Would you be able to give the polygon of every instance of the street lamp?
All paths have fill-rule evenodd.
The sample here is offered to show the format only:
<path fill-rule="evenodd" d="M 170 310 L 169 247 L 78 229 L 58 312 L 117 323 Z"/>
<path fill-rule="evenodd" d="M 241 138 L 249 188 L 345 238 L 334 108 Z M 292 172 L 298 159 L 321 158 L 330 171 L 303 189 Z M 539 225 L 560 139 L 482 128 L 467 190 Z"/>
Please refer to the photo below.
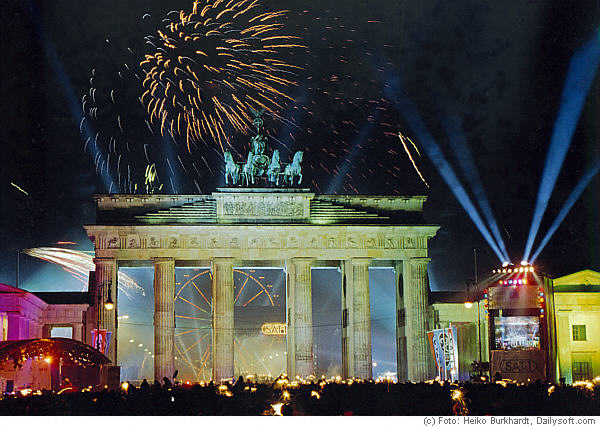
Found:
<path fill-rule="evenodd" d="M 473 304 L 472 300 L 471 302 L 470 290 L 470 286 L 471 280 L 467 279 L 466 278 L 467 296 L 466 300 L 464 303 L 465 308 L 470 309 L 472 308 Z"/>
<path fill-rule="evenodd" d="M 98 308 L 96 324 L 96 348 L 99 352 L 100 350 L 100 337 L 101 315 L 101 310 L 102 300 L 101 289 L 97 289 L 97 306 Z"/>
<path fill-rule="evenodd" d="M 101 311 L 102 303 L 102 298 L 103 288 L 98 288 L 97 300 L 98 310 L 97 325 L 96 348 L 98 350 L 100 350 L 100 345 L 101 337 L 100 332 L 102 315 Z M 106 310 L 111 311 L 114 307 L 114 303 L 111 296 L 111 284 L 109 281 L 108 286 L 108 296 L 104 306 Z"/>
<path fill-rule="evenodd" d="M 480 300 L 477 300 L 477 314 L 478 336 L 478 345 L 479 367 L 480 378 L 483 374 L 482 369 L 482 358 L 481 335 L 481 328 L 480 305 Z M 476 248 L 474 248 L 474 262 L 475 284 L 475 291 L 478 296 L 478 288 L 477 265 L 477 255 Z"/>
<path fill-rule="evenodd" d="M 114 302 L 112 301 L 111 294 L 111 283 L 109 283 L 108 296 L 106 303 L 105 301 L 105 306 L 106 310 L 112 310 L 114 307 Z"/>
<path fill-rule="evenodd" d="M 481 335 L 481 327 L 480 306 L 480 302 L 478 294 L 478 288 L 477 265 L 476 249 L 474 247 L 474 271 L 475 277 L 474 281 L 475 287 L 475 292 L 476 296 L 474 300 L 476 301 L 477 305 L 477 329 L 478 337 L 477 335 L 478 349 L 478 360 L 479 374 L 480 378 L 483 374 L 482 367 L 482 358 Z M 464 303 L 465 308 L 471 309 L 473 305 L 473 302 L 471 302 L 470 291 L 470 285 L 473 281 L 466 279 L 467 291 L 467 299 Z"/>

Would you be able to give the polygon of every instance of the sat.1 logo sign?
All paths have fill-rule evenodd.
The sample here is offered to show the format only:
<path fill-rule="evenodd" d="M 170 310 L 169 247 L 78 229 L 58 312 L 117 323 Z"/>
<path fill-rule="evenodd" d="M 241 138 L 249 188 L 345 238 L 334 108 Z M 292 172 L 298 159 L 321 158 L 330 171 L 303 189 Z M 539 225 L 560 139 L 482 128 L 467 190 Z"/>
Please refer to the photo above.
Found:
<path fill-rule="evenodd" d="M 500 365 L 500 371 L 507 373 L 531 373 L 536 371 L 537 367 L 536 362 L 532 359 L 514 359 L 510 360 L 503 360 Z"/>

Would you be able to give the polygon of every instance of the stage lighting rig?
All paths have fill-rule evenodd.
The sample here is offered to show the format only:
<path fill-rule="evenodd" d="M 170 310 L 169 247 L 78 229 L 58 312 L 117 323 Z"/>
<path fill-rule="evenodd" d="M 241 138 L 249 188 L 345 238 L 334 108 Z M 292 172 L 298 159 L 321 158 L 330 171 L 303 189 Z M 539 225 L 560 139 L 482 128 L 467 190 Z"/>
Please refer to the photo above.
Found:
<path fill-rule="evenodd" d="M 521 261 L 518 267 L 513 264 L 508 262 L 504 262 L 501 268 L 491 270 L 493 274 L 504 274 L 525 273 L 534 272 L 534 266 L 529 263 L 525 261 Z"/>

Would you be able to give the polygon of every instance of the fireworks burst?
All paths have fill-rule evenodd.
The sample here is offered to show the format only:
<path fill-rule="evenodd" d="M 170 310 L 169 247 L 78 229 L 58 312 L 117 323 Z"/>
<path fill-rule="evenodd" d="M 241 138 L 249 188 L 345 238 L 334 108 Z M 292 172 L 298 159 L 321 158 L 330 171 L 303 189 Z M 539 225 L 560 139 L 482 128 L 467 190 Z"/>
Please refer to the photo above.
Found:
<path fill-rule="evenodd" d="M 87 123 L 95 136 L 87 139 L 86 149 L 94 154 L 97 174 L 108 175 L 114 183 L 108 191 L 131 193 L 162 191 L 174 193 L 201 193 L 224 183 L 221 167 L 223 149 L 230 150 L 236 163 L 245 162 L 249 146 L 250 108 L 267 110 L 264 127 L 268 141 L 267 150 L 279 149 L 282 162 L 290 161 L 295 151 L 304 150 L 306 155 L 305 180 L 315 191 L 330 190 L 335 193 L 354 193 L 374 191 L 369 184 L 375 176 L 381 184 L 376 188 L 383 193 L 420 193 L 428 186 L 421 175 L 422 184 L 413 173 L 416 147 L 401 140 L 404 150 L 396 148 L 402 120 L 392 103 L 395 87 L 390 77 L 398 70 L 399 49 L 388 36 L 386 19 L 371 19 L 349 23 L 333 10 L 296 10 L 275 12 L 257 1 L 205 1 L 195 2 L 191 11 L 170 11 L 160 23 L 164 12 L 143 16 L 135 33 L 151 34 L 144 39 L 126 40 L 128 52 L 116 53 L 121 64 L 114 68 L 114 61 L 102 63 L 93 71 L 89 89 L 82 101 Z M 356 31 L 370 31 L 376 43 L 356 38 Z M 153 165 L 153 184 L 148 186 L 146 170 Z M 302 34 L 303 40 L 282 34 Z M 115 56 L 114 48 L 106 55 Z M 406 183 L 416 188 L 407 190 Z"/>
<path fill-rule="evenodd" d="M 144 74 L 138 63 L 139 55 L 135 53 L 140 49 L 128 48 L 128 52 L 122 58 L 123 63 L 115 71 L 112 64 L 106 64 L 109 68 L 96 68 L 91 71 L 89 91 L 82 97 L 82 106 L 85 116 L 80 126 L 89 125 L 93 130 L 94 137 L 88 136 L 84 148 L 88 152 L 93 153 L 96 174 L 108 176 L 113 183 L 108 189 L 109 193 L 119 192 L 130 193 L 150 192 L 166 187 L 169 192 L 178 193 L 182 189 L 179 181 L 184 181 L 192 186 L 184 190 L 202 192 L 199 183 L 212 173 L 208 168 L 198 168 L 195 164 L 195 159 L 178 149 L 176 139 L 166 140 L 151 124 L 140 99 L 143 78 Z M 209 153 L 202 153 L 199 157 L 207 163 L 204 157 Z"/>
<path fill-rule="evenodd" d="M 158 30 L 158 37 L 147 37 L 147 42 L 156 47 L 155 54 L 147 54 L 140 64 L 146 75 L 142 83 L 145 89 L 141 99 L 153 124 L 159 124 L 161 133 L 185 135 L 188 150 L 191 154 L 191 143 L 210 139 L 218 143 L 222 152 L 225 143 L 230 144 L 231 126 L 235 131 L 248 134 L 252 120 L 248 113 L 250 108 L 258 109 L 263 108 L 276 118 L 283 109 L 286 102 L 292 102 L 293 98 L 285 93 L 286 87 L 295 86 L 294 73 L 299 67 L 287 63 L 282 60 L 284 50 L 306 47 L 298 43 L 299 37 L 279 34 L 283 24 L 277 21 L 289 11 L 258 12 L 259 0 L 207 0 L 194 2 L 191 14 L 180 11 L 177 20 L 169 22 L 164 31 Z"/>
<path fill-rule="evenodd" d="M 88 282 L 89 272 L 95 270 L 95 265 L 93 261 L 93 256 L 82 251 L 61 248 L 47 247 L 39 247 L 23 250 L 27 255 L 41 259 L 59 265 L 66 271 L 73 275 L 75 278 L 83 283 L 82 291 L 86 291 Z M 138 285 L 133 279 L 124 273 L 119 271 L 118 278 L 119 290 L 123 291 L 126 296 L 131 297 L 131 292 L 135 291 L 145 295 L 143 288 Z"/>

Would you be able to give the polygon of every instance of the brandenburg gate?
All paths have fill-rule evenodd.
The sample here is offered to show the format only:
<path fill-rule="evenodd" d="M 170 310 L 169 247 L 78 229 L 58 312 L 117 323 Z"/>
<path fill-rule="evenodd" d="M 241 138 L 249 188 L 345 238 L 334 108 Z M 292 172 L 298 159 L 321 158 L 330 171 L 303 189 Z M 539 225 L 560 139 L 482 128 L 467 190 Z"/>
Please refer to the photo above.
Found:
<path fill-rule="evenodd" d="M 209 195 L 96 195 L 97 224 L 84 226 L 95 247 L 96 282 L 106 298 L 112 287 L 112 299 L 117 303 L 117 273 L 120 266 L 154 266 L 154 378 L 172 377 L 174 370 L 175 267 L 210 267 L 212 271 L 212 376 L 216 382 L 234 377 L 234 267 L 283 267 L 286 274 L 287 371 L 289 377 L 313 375 L 313 317 L 311 295 L 311 267 L 338 267 L 341 271 L 342 309 L 339 316 L 342 329 L 341 351 L 344 377 L 372 378 L 371 317 L 369 286 L 369 267 L 393 267 L 395 271 L 395 302 L 397 310 L 396 335 L 399 380 L 426 381 L 429 373 L 426 328 L 428 301 L 428 242 L 440 227 L 425 224 L 422 215 L 425 196 L 318 195 L 302 188 L 221 188 Z M 108 356 L 117 365 L 117 313 L 115 309 L 104 314 L 103 327 L 112 332 L 113 339 Z"/>

